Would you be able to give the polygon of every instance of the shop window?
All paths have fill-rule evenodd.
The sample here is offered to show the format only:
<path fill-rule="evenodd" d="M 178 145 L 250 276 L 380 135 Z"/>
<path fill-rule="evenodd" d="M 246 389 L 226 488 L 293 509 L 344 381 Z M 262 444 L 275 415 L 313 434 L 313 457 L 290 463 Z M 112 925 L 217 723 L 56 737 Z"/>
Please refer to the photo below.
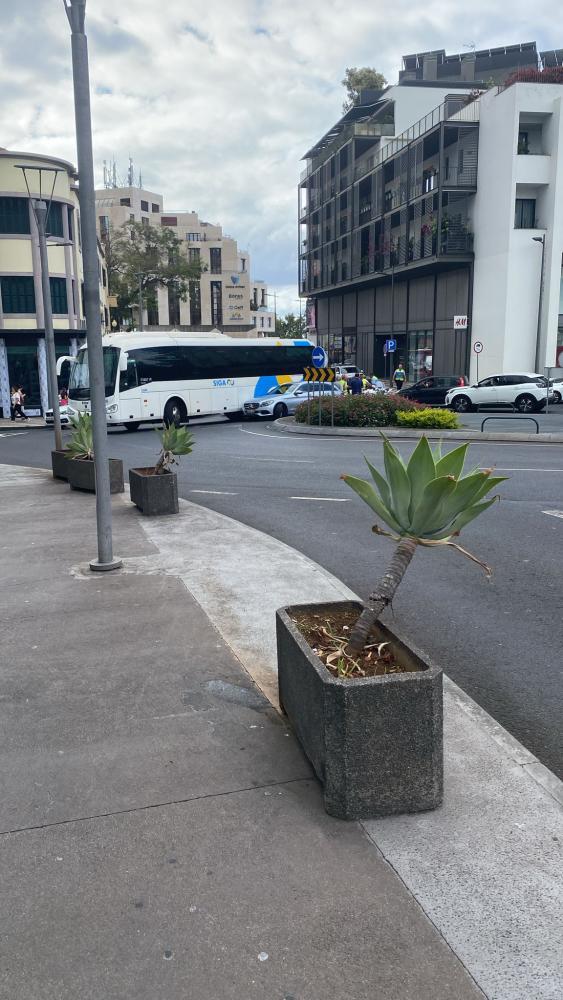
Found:
<path fill-rule="evenodd" d="M 37 353 L 37 343 L 25 345 L 7 345 L 8 372 L 10 385 L 22 386 L 25 395 L 24 410 L 39 409 L 41 405 Z"/>
<path fill-rule="evenodd" d="M 433 370 L 433 335 L 432 331 L 413 331 L 408 333 L 407 365 L 407 377 L 409 381 L 418 381 L 428 375 L 431 375 Z"/>

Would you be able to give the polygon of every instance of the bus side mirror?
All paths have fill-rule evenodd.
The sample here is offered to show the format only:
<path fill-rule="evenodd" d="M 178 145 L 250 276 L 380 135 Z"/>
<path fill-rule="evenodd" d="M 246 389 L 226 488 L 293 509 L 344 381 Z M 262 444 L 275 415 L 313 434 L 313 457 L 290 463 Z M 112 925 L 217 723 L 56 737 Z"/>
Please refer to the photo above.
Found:
<path fill-rule="evenodd" d="M 76 357 L 68 356 L 62 356 L 57 359 L 56 370 L 57 376 L 60 376 L 61 374 L 63 364 L 68 363 L 72 364 L 76 361 Z"/>
<path fill-rule="evenodd" d="M 127 372 L 128 362 L 128 356 L 125 352 L 121 352 L 119 359 L 119 371 L 123 373 Z"/>

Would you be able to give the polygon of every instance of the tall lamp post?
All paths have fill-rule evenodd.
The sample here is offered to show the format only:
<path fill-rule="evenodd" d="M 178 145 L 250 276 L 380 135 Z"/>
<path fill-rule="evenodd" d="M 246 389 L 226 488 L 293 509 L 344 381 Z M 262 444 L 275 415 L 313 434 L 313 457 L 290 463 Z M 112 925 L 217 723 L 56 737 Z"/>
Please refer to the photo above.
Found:
<path fill-rule="evenodd" d="M 100 318 L 100 307 L 91 122 L 88 47 L 85 31 L 85 16 L 86 0 L 63 0 L 71 31 L 73 77 L 79 184 L 79 200 L 81 211 L 85 310 L 96 485 L 96 509 L 98 557 L 90 562 L 91 571 L 106 571 L 119 568 L 123 562 L 113 556 L 112 518 L 108 455 L 104 364 Z"/>
<path fill-rule="evenodd" d="M 47 243 L 47 228 L 57 176 L 62 171 L 58 168 L 38 167 L 19 164 L 15 166 L 22 171 L 37 229 L 40 256 L 42 293 L 48 385 L 48 398 L 53 414 L 55 445 L 57 451 L 62 450 L 62 436 L 56 363 L 56 351 L 54 335 Z M 39 174 L 39 198 L 32 198 L 27 171 Z M 42 190 L 43 173 L 53 175 L 53 181 L 49 198 L 45 200 Z"/>
<path fill-rule="evenodd" d="M 532 237 L 533 241 L 541 244 L 542 248 L 541 262 L 540 283 L 538 306 L 537 326 L 536 337 L 535 366 L 535 371 L 540 372 L 541 356 L 541 335 L 542 315 L 543 295 L 544 275 L 545 253 L 545 234 L 539 237 Z"/>

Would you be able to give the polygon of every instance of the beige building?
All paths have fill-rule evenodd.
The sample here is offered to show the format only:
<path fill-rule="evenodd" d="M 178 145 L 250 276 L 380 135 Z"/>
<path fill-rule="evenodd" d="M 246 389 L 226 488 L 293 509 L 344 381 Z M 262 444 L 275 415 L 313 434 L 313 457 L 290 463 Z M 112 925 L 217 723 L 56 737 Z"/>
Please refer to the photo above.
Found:
<path fill-rule="evenodd" d="M 48 257 L 54 330 L 57 356 L 74 354 L 85 335 L 83 303 L 83 274 L 76 170 L 69 162 L 55 158 L 0 149 L 0 406 L 5 417 L 9 415 L 10 386 L 15 384 L 22 385 L 26 396 L 26 412 L 41 414 L 48 406 L 46 352 L 38 234 L 23 172 L 18 166 L 25 165 L 31 197 L 49 199 L 53 183 L 53 170 L 57 169 L 48 223 Z M 109 323 L 107 304 L 107 277 L 100 252 L 101 329 L 106 330 Z"/>
<path fill-rule="evenodd" d="M 273 335 L 275 331 L 273 313 L 267 310 L 268 290 L 263 282 L 251 282 L 249 253 L 239 249 L 235 238 L 224 233 L 221 226 L 201 221 L 197 213 L 164 211 L 162 195 L 135 186 L 104 188 L 96 192 L 97 218 L 99 236 L 109 229 L 115 230 L 128 221 L 170 227 L 181 241 L 189 260 L 200 262 L 204 269 L 199 281 L 191 282 L 187 301 L 179 301 L 165 288 L 158 289 L 158 309 L 144 312 L 144 327 L 151 329 L 209 330 L 216 328 L 233 336 Z"/>

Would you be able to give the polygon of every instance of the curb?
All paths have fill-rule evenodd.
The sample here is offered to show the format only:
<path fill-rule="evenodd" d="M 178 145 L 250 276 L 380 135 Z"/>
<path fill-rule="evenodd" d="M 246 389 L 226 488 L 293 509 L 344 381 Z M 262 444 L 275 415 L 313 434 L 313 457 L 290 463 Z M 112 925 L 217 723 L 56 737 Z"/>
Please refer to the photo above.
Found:
<path fill-rule="evenodd" d="M 274 421 L 273 427 L 280 432 L 329 437 L 345 437 L 375 439 L 380 439 L 382 432 L 386 437 L 417 441 L 424 433 L 429 440 L 442 441 L 446 440 L 457 441 L 466 441 L 470 440 L 483 441 L 525 443 L 534 441 L 563 444 L 563 433 L 542 432 L 538 434 L 481 432 L 472 430 L 422 430 L 418 432 L 412 429 L 382 428 L 345 428 L 319 427 L 297 424 L 294 417 L 282 417 Z"/>

